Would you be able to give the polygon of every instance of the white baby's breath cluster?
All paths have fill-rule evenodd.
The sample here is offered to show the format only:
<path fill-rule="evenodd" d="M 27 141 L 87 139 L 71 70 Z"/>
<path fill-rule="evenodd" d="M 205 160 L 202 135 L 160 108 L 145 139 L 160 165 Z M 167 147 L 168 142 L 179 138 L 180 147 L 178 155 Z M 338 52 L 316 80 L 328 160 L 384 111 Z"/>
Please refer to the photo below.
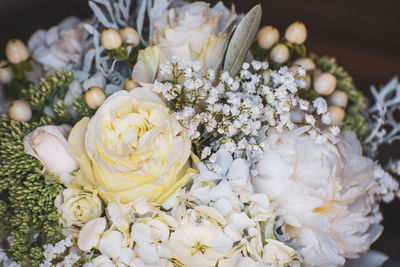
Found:
<path fill-rule="evenodd" d="M 43 254 L 45 259 L 44 258 L 44 262 L 39 267 L 48 267 L 55 266 L 59 267 L 66 266 L 72 266 L 79 261 L 81 257 L 77 253 L 76 249 L 77 248 L 73 249 L 74 244 L 73 244 L 71 235 L 66 237 L 66 238 L 60 241 L 53 245 L 51 244 L 47 244 L 44 246 L 44 250 Z"/>
<path fill-rule="evenodd" d="M 160 73 L 163 78 L 161 82 L 156 81 L 153 90 L 164 97 L 180 122 L 188 129 L 189 135 L 201 153 L 201 159 L 206 159 L 222 146 L 237 157 L 247 156 L 256 159 L 264 147 L 257 141 L 262 133 L 272 127 L 281 132 L 285 129 L 293 130 L 296 124 L 307 125 L 311 126 L 309 133 L 317 143 L 323 143 L 329 140 L 336 142 L 334 136 L 339 134 L 340 130 L 337 126 L 328 126 L 331 122 L 325 99 L 321 97 L 317 98 L 311 103 L 300 96 L 300 90 L 304 90 L 303 80 L 298 78 L 305 75 L 305 70 L 299 66 L 294 74 L 287 67 L 283 67 L 278 70 L 269 69 L 268 63 L 254 60 L 250 63 L 243 63 L 240 73 L 236 77 L 231 77 L 228 72 L 223 72 L 219 77 L 215 77 L 215 72 L 211 70 L 204 72 L 199 61 L 184 62 L 173 56 L 171 61 L 164 62 L 160 67 Z M 328 128 L 330 133 L 321 129 Z"/>

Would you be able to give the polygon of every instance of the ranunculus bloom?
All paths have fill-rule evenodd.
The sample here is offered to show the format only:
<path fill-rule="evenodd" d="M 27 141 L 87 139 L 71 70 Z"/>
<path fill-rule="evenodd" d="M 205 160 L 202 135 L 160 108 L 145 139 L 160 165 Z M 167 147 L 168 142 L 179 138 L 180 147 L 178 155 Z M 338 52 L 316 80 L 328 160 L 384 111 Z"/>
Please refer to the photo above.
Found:
<path fill-rule="evenodd" d="M 133 79 L 138 82 L 153 82 L 157 76 L 158 66 L 166 60 L 170 60 L 172 56 L 176 55 L 179 59 L 187 61 L 192 60 L 198 60 L 203 63 L 204 70 L 212 69 L 216 70 L 220 67 L 229 37 L 231 31 L 238 17 L 234 9 L 229 10 L 220 2 L 210 9 L 209 3 L 201 2 L 196 2 L 176 8 L 170 9 L 166 12 L 157 20 L 153 23 L 155 31 L 151 39 L 151 44 L 153 46 L 139 52 L 138 62 L 135 66 L 133 72 Z"/>
<path fill-rule="evenodd" d="M 298 250 L 302 255 L 306 264 L 314 266 L 343 265 L 346 258 L 357 258 L 360 253 L 366 252 L 371 244 L 380 234 L 382 229 L 375 216 L 378 211 L 374 209 L 375 198 L 374 191 L 376 180 L 374 173 L 376 166 L 372 160 L 362 156 L 362 149 L 353 132 L 344 132 L 339 143 L 335 145 L 331 143 L 318 144 L 308 135 L 304 133 L 308 128 L 304 127 L 291 131 L 287 131 L 280 134 L 273 130 L 269 131 L 264 141 L 267 148 L 257 166 L 259 174 L 253 181 L 257 192 L 266 193 L 272 202 L 276 202 L 282 218 L 286 224 L 286 231 L 298 246 Z"/>
<path fill-rule="evenodd" d="M 61 219 L 65 226 L 69 227 L 73 225 L 78 226 L 82 226 L 91 220 L 95 218 L 100 217 L 103 211 L 103 207 L 102 203 L 100 199 L 97 195 L 96 191 L 90 188 L 80 189 L 71 187 L 66 189 L 57 197 L 55 202 L 59 212 L 61 215 Z"/>
<path fill-rule="evenodd" d="M 96 187 L 101 197 L 107 202 L 114 201 L 116 194 L 122 203 L 130 202 L 142 196 L 146 197 L 148 201 L 161 201 L 166 198 L 176 190 L 186 183 L 190 172 L 189 165 L 189 159 L 191 148 L 191 144 L 186 131 L 169 111 L 160 99 L 147 88 L 138 88 L 130 92 L 119 91 L 107 99 L 92 118 L 84 118 L 74 126 L 69 137 L 71 148 L 80 166 L 80 170 L 75 181 L 83 184 L 88 183 Z"/>
<path fill-rule="evenodd" d="M 77 169 L 78 165 L 74 159 L 68 144 L 67 137 L 71 129 L 71 127 L 67 125 L 54 126 L 51 125 L 39 127 L 33 131 L 24 138 L 24 143 L 25 153 L 29 154 L 41 161 L 45 169 L 52 173 L 59 175 L 65 173 L 69 173 Z"/>

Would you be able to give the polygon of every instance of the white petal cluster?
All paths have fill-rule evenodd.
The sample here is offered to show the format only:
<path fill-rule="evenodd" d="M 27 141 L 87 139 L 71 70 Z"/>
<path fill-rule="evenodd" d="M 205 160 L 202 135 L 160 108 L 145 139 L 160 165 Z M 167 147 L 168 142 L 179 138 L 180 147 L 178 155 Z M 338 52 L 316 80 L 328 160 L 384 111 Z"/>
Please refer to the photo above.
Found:
<path fill-rule="evenodd" d="M 264 141 L 268 147 L 264 152 L 261 160 L 257 163 L 258 177 L 253 178 L 256 192 L 265 193 L 273 203 L 277 204 L 277 215 L 283 219 L 291 246 L 297 248 L 304 258 L 306 264 L 316 266 L 341 265 L 345 264 L 345 258 L 357 258 L 360 254 L 365 252 L 381 233 L 383 227 L 379 225 L 381 219 L 377 199 L 393 198 L 395 191 L 398 186 L 395 181 L 370 159 L 363 156 L 361 146 L 353 132 L 345 132 L 340 136 L 340 140 L 336 145 L 331 143 L 317 144 L 310 136 L 304 133 L 309 129 L 303 127 L 292 131 L 286 131 L 279 133 L 274 130 L 269 131 Z"/>

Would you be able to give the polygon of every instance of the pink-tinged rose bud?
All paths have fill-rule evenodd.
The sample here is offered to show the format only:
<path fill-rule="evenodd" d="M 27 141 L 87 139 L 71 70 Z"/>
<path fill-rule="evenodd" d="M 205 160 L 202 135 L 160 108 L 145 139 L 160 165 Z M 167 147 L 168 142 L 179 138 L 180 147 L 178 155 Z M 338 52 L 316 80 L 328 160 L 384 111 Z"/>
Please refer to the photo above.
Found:
<path fill-rule="evenodd" d="M 72 172 L 78 168 L 78 166 L 71 153 L 67 138 L 72 127 L 65 125 L 55 126 L 49 125 L 37 128 L 24 138 L 25 153 L 29 154 L 41 161 L 45 169 L 52 173 L 59 175 Z"/>

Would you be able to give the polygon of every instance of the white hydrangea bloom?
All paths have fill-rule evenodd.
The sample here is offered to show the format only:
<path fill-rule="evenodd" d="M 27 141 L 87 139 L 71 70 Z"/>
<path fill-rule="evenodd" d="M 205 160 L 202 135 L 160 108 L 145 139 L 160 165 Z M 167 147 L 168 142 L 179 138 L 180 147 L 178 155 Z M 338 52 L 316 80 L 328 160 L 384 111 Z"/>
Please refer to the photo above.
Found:
<path fill-rule="evenodd" d="M 233 242 L 224 231 L 219 224 L 210 218 L 201 215 L 193 210 L 190 210 L 186 215 L 179 223 L 179 227 L 172 233 L 167 246 L 173 255 L 186 266 L 197 267 L 214 267 L 217 261 L 229 255 L 233 245 Z"/>

